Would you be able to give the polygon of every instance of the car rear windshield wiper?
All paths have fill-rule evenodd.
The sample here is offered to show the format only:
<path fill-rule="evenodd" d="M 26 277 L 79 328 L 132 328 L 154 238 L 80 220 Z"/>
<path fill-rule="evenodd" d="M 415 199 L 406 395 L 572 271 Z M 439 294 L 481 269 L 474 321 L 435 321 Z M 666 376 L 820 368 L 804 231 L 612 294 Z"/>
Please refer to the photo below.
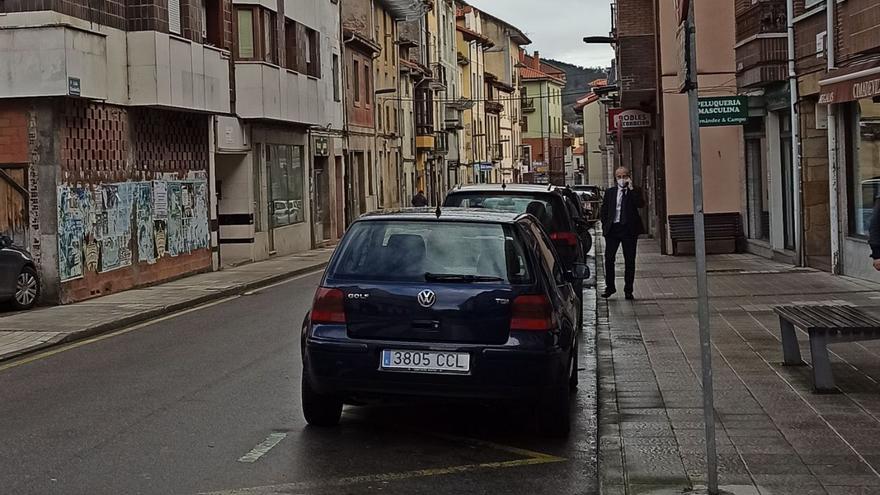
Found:
<path fill-rule="evenodd" d="M 463 274 L 440 274 L 425 272 L 425 281 L 454 282 L 486 282 L 503 281 L 502 278 L 495 276 L 471 275 Z"/>

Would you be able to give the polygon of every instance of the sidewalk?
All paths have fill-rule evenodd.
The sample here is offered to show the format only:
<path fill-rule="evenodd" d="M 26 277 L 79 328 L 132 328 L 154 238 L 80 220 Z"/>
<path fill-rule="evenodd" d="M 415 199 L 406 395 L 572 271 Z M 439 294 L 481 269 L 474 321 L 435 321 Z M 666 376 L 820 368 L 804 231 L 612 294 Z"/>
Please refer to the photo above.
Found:
<path fill-rule="evenodd" d="M 784 303 L 815 301 L 849 303 L 880 316 L 880 285 L 789 266 L 748 255 L 721 255 L 708 258 L 717 438 L 720 486 L 734 493 L 771 495 L 852 494 L 880 494 L 880 341 L 831 345 L 834 375 L 841 394 L 813 394 L 809 367 L 783 367 L 778 321 L 771 306 Z M 700 379 L 700 357 L 693 258 L 661 256 L 652 241 L 640 243 L 634 303 L 619 296 L 598 303 L 600 493 L 604 495 L 651 493 L 678 493 L 705 485 L 705 450 Z M 800 334 L 803 357 L 810 358 L 807 336 Z M 601 252 L 596 263 L 602 267 Z"/>
<path fill-rule="evenodd" d="M 177 311 L 274 283 L 288 277 L 317 270 L 325 267 L 332 253 L 333 248 L 325 248 L 197 275 L 150 287 L 134 289 L 70 305 L 41 308 L 25 312 L 0 314 L 0 361 L 52 345 L 82 339 L 148 320 L 172 312 Z"/>

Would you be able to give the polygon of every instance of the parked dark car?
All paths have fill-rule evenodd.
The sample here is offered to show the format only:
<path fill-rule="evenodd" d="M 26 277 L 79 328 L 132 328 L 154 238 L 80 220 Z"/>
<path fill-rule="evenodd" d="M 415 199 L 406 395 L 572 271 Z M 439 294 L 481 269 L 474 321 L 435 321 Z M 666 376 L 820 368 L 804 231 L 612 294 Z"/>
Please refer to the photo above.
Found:
<path fill-rule="evenodd" d="M 575 226 L 580 239 L 585 256 L 587 256 L 592 247 L 593 239 L 590 230 L 596 223 L 590 220 L 586 210 L 580 197 L 577 193 L 567 186 L 554 186 L 555 189 L 563 195 L 570 216 Z"/>
<path fill-rule="evenodd" d="M 14 309 L 21 310 L 30 309 L 38 302 L 41 288 L 39 279 L 33 259 L 25 249 L 13 245 L 12 241 L 8 236 L 0 235 L 0 302 L 9 302 Z"/>
<path fill-rule="evenodd" d="M 308 424 L 331 427 L 339 422 L 343 403 L 357 404 L 379 400 L 418 400 L 516 402 L 534 406 L 542 431 L 553 436 L 568 434 L 570 394 L 577 385 L 577 342 L 580 336 L 579 299 L 571 283 L 585 277 L 586 265 L 576 264 L 570 272 L 559 262 L 551 242 L 534 217 L 526 214 L 446 208 L 438 215 L 423 209 L 362 216 L 350 227 L 334 253 L 302 328 L 303 371 L 302 406 Z"/>
<path fill-rule="evenodd" d="M 573 205 L 569 204 L 561 187 L 552 185 L 510 184 L 479 184 L 459 187 L 448 192 L 443 204 L 447 207 L 459 207 L 478 208 L 519 213 L 530 213 L 538 218 L 554 245 L 565 267 L 570 270 L 575 264 L 583 263 L 589 250 L 584 239 L 589 236 L 589 226 L 579 220 L 579 216 L 572 211 Z M 582 284 L 576 284 L 578 291 L 582 290 Z"/>
<path fill-rule="evenodd" d="M 579 195 L 581 199 L 588 218 L 594 224 L 599 218 L 602 201 L 602 188 L 596 185 L 576 185 L 571 187 L 572 190 Z"/>

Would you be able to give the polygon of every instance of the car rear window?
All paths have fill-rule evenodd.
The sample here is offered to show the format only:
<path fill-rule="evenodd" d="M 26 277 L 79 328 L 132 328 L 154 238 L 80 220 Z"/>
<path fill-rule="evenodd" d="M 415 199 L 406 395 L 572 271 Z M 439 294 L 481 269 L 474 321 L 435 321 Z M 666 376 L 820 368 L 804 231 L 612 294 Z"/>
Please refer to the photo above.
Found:
<path fill-rule="evenodd" d="M 499 224 L 432 221 L 398 221 L 363 221 L 353 224 L 340 249 L 339 255 L 327 274 L 333 280 L 390 281 L 426 282 L 426 274 L 455 275 L 496 278 L 499 283 L 528 283 L 531 279 L 527 256 L 521 242 L 514 234 L 513 227 Z"/>
<path fill-rule="evenodd" d="M 561 197 L 548 194 L 477 192 L 479 193 L 455 193 L 448 195 L 443 206 L 454 207 L 481 208 L 517 213 L 529 213 L 537 218 L 547 232 L 556 232 L 569 230 L 566 211 Z"/>

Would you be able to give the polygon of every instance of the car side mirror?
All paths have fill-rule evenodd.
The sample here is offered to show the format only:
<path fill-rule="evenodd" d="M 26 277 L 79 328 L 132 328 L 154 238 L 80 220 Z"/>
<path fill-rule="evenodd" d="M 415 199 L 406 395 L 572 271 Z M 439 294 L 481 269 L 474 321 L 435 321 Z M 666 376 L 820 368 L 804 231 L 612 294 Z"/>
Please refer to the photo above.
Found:
<path fill-rule="evenodd" d="M 583 280 L 590 278 L 590 270 L 588 265 L 584 263 L 575 263 L 571 270 L 567 271 L 567 276 L 571 282 Z"/>

